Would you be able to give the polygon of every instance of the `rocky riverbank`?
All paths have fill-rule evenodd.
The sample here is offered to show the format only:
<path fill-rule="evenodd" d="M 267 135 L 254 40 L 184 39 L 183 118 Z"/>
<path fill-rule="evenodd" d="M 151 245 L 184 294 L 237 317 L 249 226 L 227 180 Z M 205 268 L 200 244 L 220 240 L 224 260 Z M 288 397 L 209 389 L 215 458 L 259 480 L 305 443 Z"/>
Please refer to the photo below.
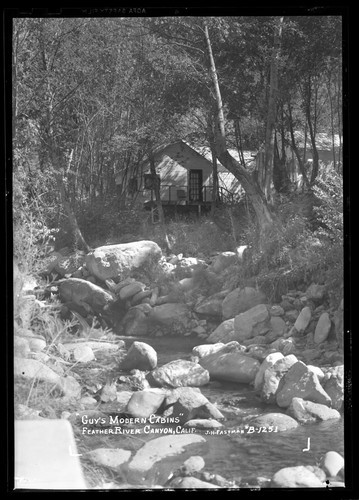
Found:
<path fill-rule="evenodd" d="M 64 255 L 60 252 L 53 255 L 44 273 L 55 280 L 44 288 L 15 271 L 15 383 L 18 395 L 15 418 L 66 418 L 71 422 L 78 440 L 85 436 L 93 438 L 91 449 L 83 450 L 82 459 L 85 464 L 111 471 L 118 479 L 107 484 L 110 488 L 229 488 L 254 487 L 319 487 L 344 486 L 344 461 L 340 454 L 329 448 L 319 464 L 281 468 L 271 477 L 253 479 L 250 484 L 206 471 L 205 455 L 208 435 L 233 432 L 240 436 L 251 432 L 281 433 L 313 423 L 341 419 L 344 399 L 343 332 L 343 303 L 336 309 L 329 305 L 325 284 L 312 283 L 301 290 L 288 290 L 277 303 L 270 303 L 262 290 L 248 285 L 228 287 L 228 278 L 243 265 L 243 250 L 218 254 L 208 259 L 178 256 L 163 257 L 157 244 L 147 241 L 99 248 L 87 255 Z M 227 408 L 203 394 L 204 388 L 226 382 L 251 387 L 263 409 L 260 414 L 243 416 L 235 427 L 229 426 Z M 188 357 L 159 364 L 157 352 L 151 345 L 151 338 L 177 336 L 194 338 L 196 345 Z M 119 435 L 121 446 L 96 446 L 94 438 L 108 439 Z M 149 341 L 133 340 L 127 348 L 124 339 L 128 336 L 145 338 Z M 147 441 L 139 446 L 136 435 Z M 46 330 L 51 326 L 55 333 Z"/>

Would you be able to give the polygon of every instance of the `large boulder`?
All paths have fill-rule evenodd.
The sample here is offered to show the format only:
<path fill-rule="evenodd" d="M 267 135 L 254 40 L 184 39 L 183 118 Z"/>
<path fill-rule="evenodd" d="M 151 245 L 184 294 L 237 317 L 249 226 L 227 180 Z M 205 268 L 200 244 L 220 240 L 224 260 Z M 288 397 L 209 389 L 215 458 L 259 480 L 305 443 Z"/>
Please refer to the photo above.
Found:
<path fill-rule="evenodd" d="M 195 307 L 194 311 L 198 314 L 208 316 L 221 317 L 222 313 L 222 309 L 223 297 L 221 293 L 211 296 L 199 302 Z"/>
<path fill-rule="evenodd" d="M 263 427 L 268 429 L 268 427 L 277 428 L 274 430 L 280 431 L 284 431 L 288 430 L 293 429 L 299 426 L 298 422 L 290 416 L 282 413 L 266 413 L 268 414 L 263 414 L 251 419 L 247 424 L 253 427 L 258 428 Z"/>
<path fill-rule="evenodd" d="M 225 252 L 222 252 L 216 256 L 209 267 L 210 270 L 218 274 L 228 267 L 238 262 L 238 258 L 237 253 L 229 251 Z"/>
<path fill-rule="evenodd" d="M 301 311 L 296 320 L 294 324 L 294 328 L 295 328 L 297 332 L 302 333 L 305 331 L 309 324 L 311 319 L 312 315 L 310 307 L 306 306 Z"/>
<path fill-rule="evenodd" d="M 283 354 L 279 352 L 275 352 L 268 355 L 266 357 L 263 361 L 256 375 L 254 382 L 254 388 L 258 391 L 262 389 L 264 382 L 264 375 L 266 370 L 271 367 L 279 360 L 284 358 Z"/>
<path fill-rule="evenodd" d="M 62 281 L 59 286 L 59 293 L 60 297 L 63 302 L 72 302 L 79 306 L 83 307 L 88 311 L 91 309 L 99 314 L 105 307 L 115 302 L 114 296 L 100 287 L 86 280 L 75 278 L 69 278 Z"/>
<path fill-rule="evenodd" d="M 120 324 L 121 324 L 124 334 L 128 336 L 136 336 L 138 337 L 147 336 L 149 332 L 149 313 L 152 309 L 149 304 L 143 304 L 136 306 L 132 307 L 125 315 Z M 141 306 L 149 306 L 147 307 L 143 307 Z"/>
<path fill-rule="evenodd" d="M 179 359 L 170 362 L 156 369 L 149 373 L 147 378 L 150 384 L 153 385 L 163 387 L 177 387 L 190 386 L 197 387 L 208 384 L 210 379 L 208 371 L 200 365 L 190 361 Z"/>
<path fill-rule="evenodd" d="M 301 398 L 295 397 L 292 401 L 288 409 L 288 413 L 290 413 L 295 419 L 301 423 L 310 423 L 318 421 L 324 421 L 332 419 L 340 419 L 340 414 L 337 410 L 329 408 L 325 405 L 317 403 L 313 403 L 312 401 L 306 401 Z"/>
<path fill-rule="evenodd" d="M 171 391 L 166 397 L 163 404 L 165 408 L 162 416 L 176 418 L 181 425 L 193 419 L 208 419 L 223 420 L 224 418 L 223 414 L 219 411 L 217 407 L 210 402 L 201 392 L 198 388 L 188 387 L 180 387 Z"/>
<path fill-rule="evenodd" d="M 147 264 L 149 265 L 154 262 L 158 262 L 162 254 L 160 247 L 153 241 L 142 240 L 128 243 L 98 247 L 86 255 L 86 265 L 92 275 L 102 281 L 119 277 L 123 278 L 129 275 L 135 269 Z"/>
<path fill-rule="evenodd" d="M 129 371 L 133 369 L 146 370 L 150 370 L 154 369 L 157 365 L 157 354 L 155 350 L 152 346 L 148 345 L 147 343 L 135 341 L 131 346 L 128 351 L 125 357 L 122 361 L 120 365 L 121 370 L 127 370 Z"/>
<path fill-rule="evenodd" d="M 338 410 L 343 410 L 344 394 L 344 365 L 338 365 L 338 366 L 330 368 L 325 374 L 322 384 L 325 391 L 328 394 L 332 401 L 332 407 Z"/>
<path fill-rule="evenodd" d="M 234 326 L 234 338 L 230 340 L 237 340 L 239 341 L 251 338 L 264 333 L 268 332 L 269 328 L 268 324 L 269 318 L 270 320 L 269 313 L 267 308 L 264 304 L 260 304 L 240 314 L 235 317 Z"/>
<path fill-rule="evenodd" d="M 263 376 L 263 380 L 256 380 L 259 385 L 260 393 L 261 400 L 267 403 L 274 403 L 276 394 L 281 380 L 291 367 L 298 361 L 295 356 L 291 354 L 284 357 L 277 356 L 277 361 L 273 357 L 274 364 L 270 363 L 270 366 L 265 367 Z"/>
<path fill-rule="evenodd" d="M 276 473 L 274 475 L 271 481 L 271 487 L 274 488 L 310 488 L 308 487 L 318 488 L 326 486 L 325 480 L 326 478 L 324 472 L 322 471 L 324 477 L 318 477 L 318 473 L 313 467 L 307 466 L 295 466 L 293 467 L 288 467 L 281 469 Z"/>
<path fill-rule="evenodd" d="M 210 335 L 207 339 L 207 342 L 211 343 L 226 342 L 230 341 L 234 336 L 234 318 L 232 318 L 222 322 Z"/>
<path fill-rule="evenodd" d="M 126 412 L 135 417 L 148 418 L 158 410 L 166 397 L 166 393 L 165 389 L 155 388 L 139 391 L 134 392 L 132 396 L 127 405 Z"/>
<path fill-rule="evenodd" d="M 223 320 L 227 319 L 232 318 L 252 308 L 257 305 L 266 303 L 266 296 L 261 291 L 251 287 L 246 287 L 243 289 L 238 288 L 229 293 L 223 301 L 222 306 L 222 310 Z"/>
<path fill-rule="evenodd" d="M 209 344 L 195 346 L 192 350 L 192 352 L 193 356 L 197 356 L 198 358 L 202 358 L 210 354 L 217 352 L 223 348 L 225 344 L 221 342 L 211 345 L 207 345 Z"/>
<path fill-rule="evenodd" d="M 318 322 L 315 329 L 314 338 L 314 342 L 315 344 L 319 344 L 327 340 L 329 333 L 331 329 L 331 321 L 328 313 L 327 312 L 323 312 L 319 318 Z"/>
<path fill-rule="evenodd" d="M 321 385 L 316 374 L 312 371 L 302 362 L 298 360 L 288 371 L 280 381 L 276 395 L 276 401 L 279 407 L 289 407 L 293 398 L 298 397 L 307 400 L 326 405 L 331 407 L 331 399 Z"/>
<path fill-rule="evenodd" d="M 206 442 L 204 437 L 197 434 L 191 434 L 185 433 L 176 435 L 168 435 L 153 439 L 142 446 L 133 457 L 128 466 L 127 475 L 129 482 L 136 484 L 140 484 L 147 485 L 156 484 L 160 485 L 166 482 L 171 472 L 177 469 L 183 464 L 185 460 L 196 454 L 202 455 L 205 450 Z"/>
<path fill-rule="evenodd" d="M 167 303 L 153 307 L 148 316 L 149 321 L 153 324 L 161 326 L 168 328 L 175 327 L 179 327 L 185 329 L 188 325 L 190 318 L 190 311 L 187 305 L 180 303 Z"/>
<path fill-rule="evenodd" d="M 223 380 L 244 383 L 252 383 L 260 367 L 259 361 L 243 354 L 240 352 L 234 352 L 224 353 L 221 351 L 216 353 L 211 354 L 200 359 L 199 362 L 209 373 L 211 379 L 216 380 Z"/>
<path fill-rule="evenodd" d="M 330 477 L 336 477 L 341 470 L 343 469 L 344 465 L 344 458 L 338 453 L 334 451 L 330 451 L 326 453 L 321 462 L 321 466 L 326 473 Z"/>

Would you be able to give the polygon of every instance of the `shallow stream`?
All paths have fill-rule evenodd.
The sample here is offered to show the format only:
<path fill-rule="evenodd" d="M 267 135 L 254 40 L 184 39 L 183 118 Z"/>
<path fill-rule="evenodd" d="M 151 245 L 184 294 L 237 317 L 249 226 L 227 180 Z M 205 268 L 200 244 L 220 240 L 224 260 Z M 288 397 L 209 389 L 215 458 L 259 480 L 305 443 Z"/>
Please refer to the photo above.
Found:
<path fill-rule="evenodd" d="M 207 472 L 217 473 L 230 480 L 248 479 L 262 477 L 270 479 L 275 472 L 284 467 L 300 465 L 318 465 L 322 456 L 329 451 L 336 451 L 344 457 L 344 440 L 343 419 L 313 424 L 301 425 L 296 429 L 283 432 L 263 433 L 252 433 L 221 435 L 205 435 L 208 445 L 208 450 L 204 458 Z M 226 418 L 223 429 L 236 429 L 243 426 L 243 418 L 269 412 L 281 412 L 280 407 L 263 404 L 256 396 L 251 386 L 242 384 L 225 382 L 213 382 L 206 386 L 200 387 L 201 391 L 212 403 L 216 404 Z M 203 343 L 197 339 L 185 337 L 177 338 L 171 337 L 149 338 L 145 339 L 122 337 L 128 349 L 134 340 L 141 340 L 151 345 L 158 353 L 158 367 L 174 359 L 190 359 L 191 350 L 196 345 Z M 159 436 L 146 436 L 150 439 Z M 309 451 L 302 451 L 308 448 L 309 442 Z"/>

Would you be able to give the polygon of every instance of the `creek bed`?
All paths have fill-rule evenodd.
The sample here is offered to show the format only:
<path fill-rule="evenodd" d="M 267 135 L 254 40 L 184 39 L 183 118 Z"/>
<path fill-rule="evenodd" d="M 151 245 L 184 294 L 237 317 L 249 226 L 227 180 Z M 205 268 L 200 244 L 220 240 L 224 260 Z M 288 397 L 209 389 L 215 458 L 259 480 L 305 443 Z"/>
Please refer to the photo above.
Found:
<path fill-rule="evenodd" d="M 318 465 L 322 456 L 329 451 L 335 451 L 344 456 L 344 438 L 343 419 L 311 424 L 301 425 L 296 429 L 283 432 L 262 433 L 250 432 L 246 430 L 244 434 L 236 431 L 244 427 L 245 418 L 269 412 L 286 412 L 276 406 L 264 404 L 258 398 L 250 385 L 216 381 L 200 388 L 201 392 L 213 403 L 217 405 L 226 418 L 222 430 L 236 430 L 230 434 L 212 434 L 202 430 L 198 432 L 205 436 L 208 444 L 207 451 L 203 456 L 206 464 L 205 470 L 211 473 L 215 473 L 238 483 L 248 478 L 253 485 L 253 478 L 260 477 L 270 479 L 280 468 L 301 465 Z M 203 341 L 189 337 L 162 337 L 156 338 L 120 337 L 125 341 L 126 349 L 136 340 L 148 343 L 158 352 L 158 366 L 177 359 L 190 359 L 192 347 L 205 343 Z M 120 435 L 106 438 L 107 443 L 114 447 L 125 447 L 126 439 Z M 132 447 L 136 449 L 145 441 L 159 437 L 155 434 L 147 435 L 141 434 L 138 444 L 132 441 Z M 310 450 L 304 451 L 308 446 L 308 438 L 310 438 Z"/>

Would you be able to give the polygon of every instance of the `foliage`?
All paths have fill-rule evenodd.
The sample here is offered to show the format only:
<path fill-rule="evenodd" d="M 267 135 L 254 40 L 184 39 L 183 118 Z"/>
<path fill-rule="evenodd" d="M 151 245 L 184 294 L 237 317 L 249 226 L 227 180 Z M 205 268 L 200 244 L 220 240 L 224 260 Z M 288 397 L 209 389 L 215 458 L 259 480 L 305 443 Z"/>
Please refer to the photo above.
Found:
<path fill-rule="evenodd" d="M 251 262 L 243 274 L 243 278 L 255 278 L 273 299 L 280 300 L 280 295 L 293 288 L 306 286 L 312 282 L 325 283 L 328 288 L 332 301 L 337 305 L 340 300 L 342 292 L 343 268 L 343 200 L 342 177 L 332 168 L 325 169 L 313 189 L 315 196 L 309 193 L 301 195 L 282 196 L 276 207 L 276 223 L 261 246 L 255 236 L 255 228 L 249 224 L 246 231 L 247 241 L 251 249 Z"/>

